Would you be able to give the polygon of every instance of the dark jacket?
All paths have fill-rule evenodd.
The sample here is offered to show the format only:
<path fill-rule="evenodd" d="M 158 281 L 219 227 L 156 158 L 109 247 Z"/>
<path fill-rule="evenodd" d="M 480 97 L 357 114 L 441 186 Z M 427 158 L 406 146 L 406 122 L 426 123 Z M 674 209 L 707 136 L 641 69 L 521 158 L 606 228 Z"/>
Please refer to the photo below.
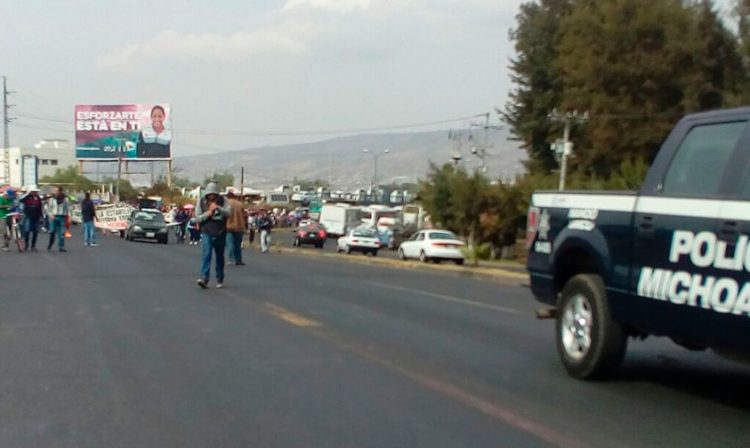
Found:
<path fill-rule="evenodd" d="M 20 201 L 23 206 L 23 211 L 25 216 L 30 219 L 40 219 L 43 214 L 43 208 L 44 206 L 42 198 L 38 195 L 34 197 L 28 195 Z"/>
<path fill-rule="evenodd" d="M 93 201 L 89 199 L 90 200 L 83 200 L 81 203 L 81 213 L 83 222 L 90 222 L 94 220 L 96 212 L 95 207 Z"/>

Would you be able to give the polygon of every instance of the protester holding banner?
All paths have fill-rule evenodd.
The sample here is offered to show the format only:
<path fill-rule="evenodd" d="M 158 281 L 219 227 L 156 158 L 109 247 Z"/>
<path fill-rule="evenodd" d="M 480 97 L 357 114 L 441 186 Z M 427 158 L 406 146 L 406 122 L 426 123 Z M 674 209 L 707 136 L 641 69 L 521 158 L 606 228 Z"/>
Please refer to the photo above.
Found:
<path fill-rule="evenodd" d="M 208 287 L 212 254 L 215 254 L 216 260 L 215 264 L 216 270 L 217 288 L 223 288 L 225 260 L 224 259 L 227 235 L 227 221 L 231 214 L 231 208 L 219 194 L 219 189 L 216 183 L 212 182 L 207 185 L 204 195 L 198 203 L 196 210 L 196 218 L 201 230 L 202 245 L 201 276 L 197 281 L 198 286 L 204 289 Z"/>
<path fill-rule="evenodd" d="M 50 223 L 50 237 L 47 250 L 51 250 L 57 235 L 58 247 L 60 252 L 67 252 L 64 246 L 65 240 L 65 235 L 68 217 L 70 216 L 70 205 L 68 199 L 64 193 L 62 187 L 56 187 L 54 195 L 49 200 L 47 206 L 47 211 L 49 215 Z"/>

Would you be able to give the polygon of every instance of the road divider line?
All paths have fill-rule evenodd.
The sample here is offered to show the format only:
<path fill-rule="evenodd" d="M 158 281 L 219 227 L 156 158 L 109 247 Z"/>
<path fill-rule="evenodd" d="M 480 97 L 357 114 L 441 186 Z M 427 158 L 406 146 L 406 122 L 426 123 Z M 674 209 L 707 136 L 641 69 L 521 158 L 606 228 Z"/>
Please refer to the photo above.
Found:
<path fill-rule="evenodd" d="M 393 290 L 412 293 L 434 298 L 449 302 L 458 303 L 466 305 L 511 314 L 521 314 L 521 312 L 512 308 L 473 301 L 456 297 L 409 288 L 392 285 L 385 283 L 370 281 L 365 282 L 374 286 Z"/>
<path fill-rule="evenodd" d="M 267 302 L 262 304 L 262 309 L 273 316 L 298 327 L 322 327 L 321 323 L 298 314 L 296 314 L 279 306 Z"/>
<path fill-rule="evenodd" d="M 392 360 L 374 353 L 372 349 L 353 342 L 350 338 L 316 321 L 292 312 L 275 304 L 265 302 L 261 304 L 250 301 L 248 303 L 282 320 L 301 327 L 320 340 L 351 353 L 374 364 L 404 377 L 427 390 L 430 390 L 450 400 L 454 401 L 552 445 L 567 448 L 587 448 L 580 441 L 543 424 L 525 417 L 511 408 L 502 406 L 475 395 L 469 391 L 447 381 L 441 380 L 430 374 L 420 372 L 419 369 L 409 368 Z M 246 301 L 247 298 L 235 293 L 228 293 L 232 297 Z M 444 296 L 463 302 L 465 300 Z M 515 309 L 510 311 L 518 313 Z"/>

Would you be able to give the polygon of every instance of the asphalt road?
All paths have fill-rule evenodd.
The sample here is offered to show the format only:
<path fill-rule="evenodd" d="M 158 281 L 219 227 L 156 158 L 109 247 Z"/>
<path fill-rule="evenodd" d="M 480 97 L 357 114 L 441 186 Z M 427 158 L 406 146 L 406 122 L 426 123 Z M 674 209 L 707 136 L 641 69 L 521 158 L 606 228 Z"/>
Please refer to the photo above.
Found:
<path fill-rule="evenodd" d="M 198 248 L 126 242 L 109 236 L 96 248 L 82 248 L 79 240 L 69 241 L 70 252 L 0 253 L 0 447 L 544 447 L 747 447 L 750 443 L 750 368 L 723 360 L 710 353 L 690 353 L 659 339 L 632 344 L 620 375 L 608 382 L 586 383 L 569 380 L 560 367 L 554 350 L 551 321 L 536 321 L 530 292 L 515 282 L 483 281 L 445 273 L 388 269 L 327 258 L 247 251 L 245 267 L 228 267 L 226 290 L 197 289 Z"/>

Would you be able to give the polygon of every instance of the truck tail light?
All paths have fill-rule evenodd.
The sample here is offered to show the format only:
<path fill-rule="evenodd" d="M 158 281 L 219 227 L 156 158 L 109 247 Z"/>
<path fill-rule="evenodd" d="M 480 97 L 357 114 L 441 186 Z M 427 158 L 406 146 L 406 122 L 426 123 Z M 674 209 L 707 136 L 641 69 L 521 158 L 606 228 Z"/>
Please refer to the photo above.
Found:
<path fill-rule="evenodd" d="M 539 208 L 531 206 L 529 209 L 527 217 L 526 247 L 527 250 L 529 250 L 533 244 L 538 232 L 539 218 L 540 212 Z"/>
<path fill-rule="evenodd" d="M 322 239 L 325 239 L 327 235 L 325 231 L 321 230 L 319 233 L 319 237 Z"/>

